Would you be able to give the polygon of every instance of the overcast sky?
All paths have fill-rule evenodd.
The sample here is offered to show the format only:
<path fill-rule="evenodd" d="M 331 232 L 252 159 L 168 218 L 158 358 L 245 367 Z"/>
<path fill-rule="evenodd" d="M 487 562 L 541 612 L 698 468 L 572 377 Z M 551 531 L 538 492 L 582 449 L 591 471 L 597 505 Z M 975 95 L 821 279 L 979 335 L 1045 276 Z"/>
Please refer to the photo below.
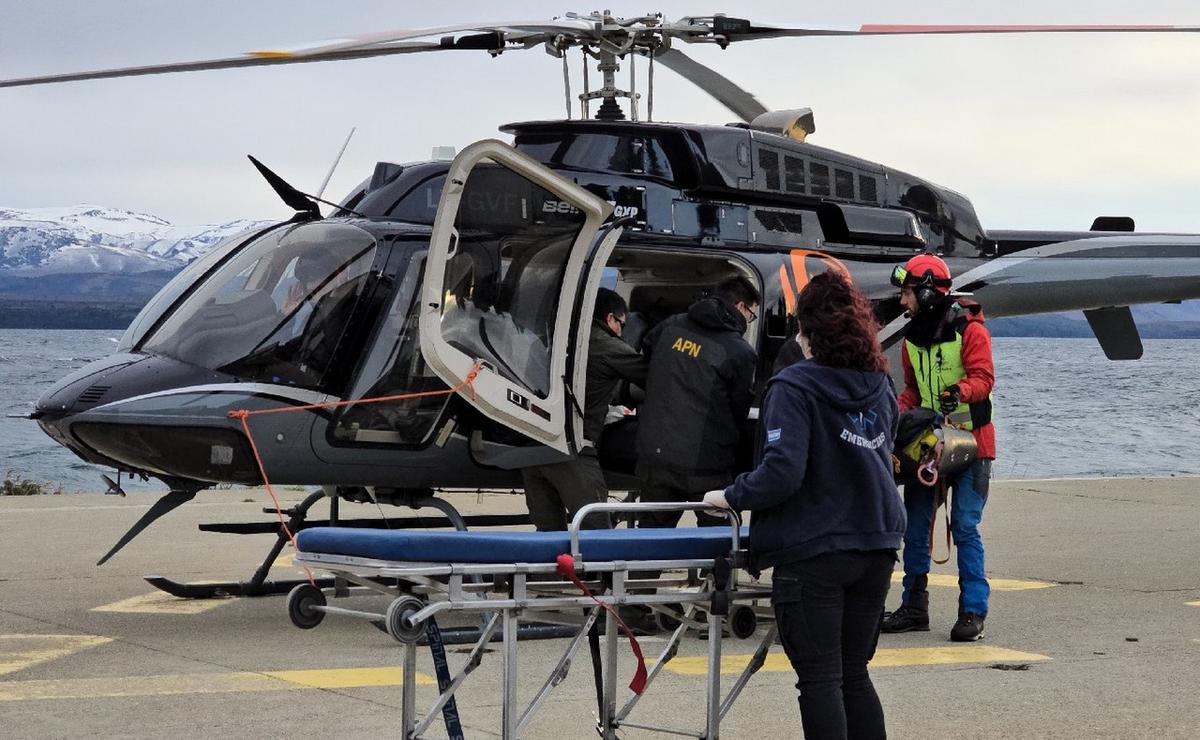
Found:
<path fill-rule="evenodd" d="M 770 108 L 813 107 L 818 125 L 811 141 L 912 172 L 968 195 L 986 227 L 1087 229 L 1095 215 L 1131 215 L 1141 229 L 1200 232 L 1200 34 L 1080 35 L 793 39 L 686 48 L 689 53 L 745 86 Z M 0 90 L 0 206 L 29 207 L 92 203 L 152 213 L 185 225 L 290 215 L 244 158 L 251 152 L 302 189 L 315 190 L 352 125 L 359 130 L 325 195 L 338 200 L 380 161 L 425 160 L 435 144 L 462 147 L 511 121 L 562 117 L 561 63 L 537 49 L 491 58 L 483 52 L 446 52 L 358 61 L 206 72 Z M 476 21 L 528 20 L 593 9 L 531 0 L 506 12 L 495 2 L 444 3 L 206 0 L 167 2 L 156 0 L 0 0 L 0 78 L 236 55 L 249 50 L 303 44 L 350 34 Z M 907 3 L 843 0 L 836 2 L 740 2 L 725 9 L 764 24 L 823 26 L 868 23 L 1164 23 L 1200 26 L 1200 3 L 1193 0 L 946 2 Z M 733 116 L 691 85 L 660 68 L 655 103 L 656 119 L 724 124 Z M 721 10 L 709 4 L 665 2 L 656 7 L 671 19 Z M 613 12 L 632 16 L 652 8 L 645 1 Z"/>

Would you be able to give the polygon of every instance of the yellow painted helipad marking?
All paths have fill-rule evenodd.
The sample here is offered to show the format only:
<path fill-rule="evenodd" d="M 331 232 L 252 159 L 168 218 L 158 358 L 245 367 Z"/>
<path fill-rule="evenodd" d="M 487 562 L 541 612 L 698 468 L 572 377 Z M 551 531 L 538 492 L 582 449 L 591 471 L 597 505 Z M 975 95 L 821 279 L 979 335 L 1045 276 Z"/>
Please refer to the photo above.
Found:
<path fill-rule="evenodd" d="M 910 666 L 1008 662 L 1019 662 L 1024 663 L 1049 660 L 1048 656 L 996 647 L 978 645 L 918 648 L 879 648 L 870 664 L 874 668 Z M 682 675 L 707 675 L 707 656 L 676 657 L 665 666 L 666 670 Z M 721 660 L 721 674 L 737 674 L 742 672 L 749 663 L 752 655 L 724 655 Z M 792 666 L 783 653 L 772 653 L 767 656 L 761 672 L 792 672 Z"/>
<path fill-rule="evenodd" d="M 918 648 L 878 648 L 870 665 L 877 668 L 922 665 L 937 665 L 979 663 L 1023 663 L 1049 660 L 1049 656 L 1004 648 L 977 644 L 975 645 L 943 646 Z"/>
<path fill-rule="evenodd" d="M 1194 601 L 1186 602 L 1186 605 L 1200 607 L 1200 600 L 1198 600 Z"/>
<path fill-rule="evenodd" d="M 155 591 L 150 593 L 133 597 L 91 609 L 95 612 L 139 613 L 179 615 L 192 615 L 205 612 L 230 602 L 231 598 L 187 599 L 176 597 L 161 591 Z"/>
<path fill-rule="evenodd" d="M 402 684 L 402 667 L 390 667 L 300 670 L 267 672 L 267 675 L 307 688 L 318 688 L 327 689 L 384 686 L 398 686 Z M 435 684 L 436 680 L 422 673 L 417 673 L 417 685 Z"/>
<path fill-rule="evenodd" d="M 90 698 L 281 691 L 317 688 L 353 688 L 400 685 L 402 676 L 400 667 L 384 667 L 268 672 L 201 673 L 195 674 L 0 682 L 0 702 L 54 699 Z M 426 674 L 417 673 L 417 685 L 435 685 L 436 681 Z"/>
<path fill-rule="evenodd" d="M 295 552 L 288 552 L 286 553 L 281 553 L 274 562 L 271 567 L 276 568 L 297 567 L 294 562 Z"/>
<path fill-rule="evenodd" d="M 14 634 L 0 635 L 0 675 L 16 672 L 35 665 L 66 656 L 93 647 L 111 642 L 113 638 L 92 635 Z"/>
<path fill-rule="evenodd" d="M 1012 591 L 1033 590 L 1050 588 L 1058 584 L 1043 581 L 1014 579 L 989 578 L 988 582 L 992 591 Z M 931 586 L 958 588 L 958 578 L 952 575 L 929 573 L 927 583 Z M 899 572 L 894 572 L 892 578 L 893 583 L 900 583 L 903 578 L 903 574 Z"/>

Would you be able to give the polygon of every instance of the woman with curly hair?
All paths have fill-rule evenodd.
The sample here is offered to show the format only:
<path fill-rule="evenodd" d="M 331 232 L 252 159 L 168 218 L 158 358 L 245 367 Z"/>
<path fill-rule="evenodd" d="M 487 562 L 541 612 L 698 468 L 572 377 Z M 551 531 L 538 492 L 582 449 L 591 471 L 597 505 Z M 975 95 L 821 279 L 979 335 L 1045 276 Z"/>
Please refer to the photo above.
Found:
<path fill-rule="evenodd" d="M 726 490 L 709 492 L 704 499 L 713 506 L 751 511 L 750 544 L 754 570 L 773 568 L 772 597 L 780 638 L 798 677 L 799 700 L 804 736 L 810 740 L 830 738 L 882 738 L 886 735 L 883 710 L 866 668 L 874 654 L 885 600 L 905 527 L 905 509 L 893 480 L 891 459 L 898 406 L 877 336 L 878 328 L 869 302 L 838 272 L 815 275 L 798 297 L 796 310 L 800 331 L 797 339 L 806 358 L 783 369 L 767 386 L 762 417 L 766 438 L 762 459 L 753 471 L 740 475 Z"/>

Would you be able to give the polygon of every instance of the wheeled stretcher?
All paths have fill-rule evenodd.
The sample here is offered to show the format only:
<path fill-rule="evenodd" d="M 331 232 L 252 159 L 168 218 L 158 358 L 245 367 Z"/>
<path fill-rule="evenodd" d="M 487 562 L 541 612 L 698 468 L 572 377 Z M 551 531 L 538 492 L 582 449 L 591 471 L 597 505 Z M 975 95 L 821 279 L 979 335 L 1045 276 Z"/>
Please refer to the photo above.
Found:
<path fill-rule="evenodd" d="M 579 511 L 566 532 L 445 532 L 311 528 L 298 533 L 296 564 L 327 570 L 349 582 L 393 597 L 384 615 L 329 606 L 322 591 L 308 584 L 296 587 L 288 597 L 289 616 L 298 627 L 313 628 L 329 613 L 381 620 L 389 634 L 404 645 L 402 700 L 402 738 L 421 738 L 441 713 L 451 737 L 461 737 L 454 697 L 468 676 L 480 665 L 487 645 L 498 633 L 501 644 L 502 738 L 518 738 L 552 690 L 563 680 L 582 644 L 589 642 L 597 685 L 598 730 L 603 738 L 616 738 L 619 727 L 636 728 L 707 739 L 718 738 L 720 723 L 775 641 L 775 625 L 768 627 L 749 664 L 723 696 L 721 684 L 721 636 L 732 614 L 739 623 L 735 632 L 744 637 L 755 630 L 751 602 L 767 595 L 762 586 L 739 584 L 738 571 L 745 561 L 740 524 L 735 514 L 725 511 L 731 526 L 697 528 L 581 530 L 579 525 L 589 513 L 705 510 L 703 504 L 590 504 Z M 703 729 L 677 729 L 633 721 L 629 718 L 648 686 L 675 655 L 688 628 L 707 630 L 706 712 Z M 639 666 L 623 704 L 618 687 L 619 606 L 642 605 L 677 619 L 677 625 L 652 668 L 648 672 L 635 639 L 629 638 Z M 578 627 L 532 701 L 522 708 L 517 702 L 517 627 L 521 620 L 572 625 Z M 458 674 L 450 677 L 435 618 L 447 612 L 475 612 L 481 616 L 483 629 Z M 418 641 L 428 640 L 439 675 L 439 697 L 422 715 L 416 709 L 416 666 Z M 604 654 L 600 656 L 599 621 L 603 614 Z"/>

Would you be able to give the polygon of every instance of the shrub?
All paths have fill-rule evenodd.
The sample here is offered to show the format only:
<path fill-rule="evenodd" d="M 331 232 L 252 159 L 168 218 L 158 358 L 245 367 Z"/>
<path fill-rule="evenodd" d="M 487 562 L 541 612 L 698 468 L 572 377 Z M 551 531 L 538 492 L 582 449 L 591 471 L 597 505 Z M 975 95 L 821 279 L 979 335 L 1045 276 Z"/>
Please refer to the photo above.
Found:
<path fill-rule="evenodd" d="M 11 470 L 7 470 L 4 479 L 0 484 L 0 496 L 61 495 L 64 488 L 60 485 L 52 488 L 51 484 L 28 479 Z"/>

